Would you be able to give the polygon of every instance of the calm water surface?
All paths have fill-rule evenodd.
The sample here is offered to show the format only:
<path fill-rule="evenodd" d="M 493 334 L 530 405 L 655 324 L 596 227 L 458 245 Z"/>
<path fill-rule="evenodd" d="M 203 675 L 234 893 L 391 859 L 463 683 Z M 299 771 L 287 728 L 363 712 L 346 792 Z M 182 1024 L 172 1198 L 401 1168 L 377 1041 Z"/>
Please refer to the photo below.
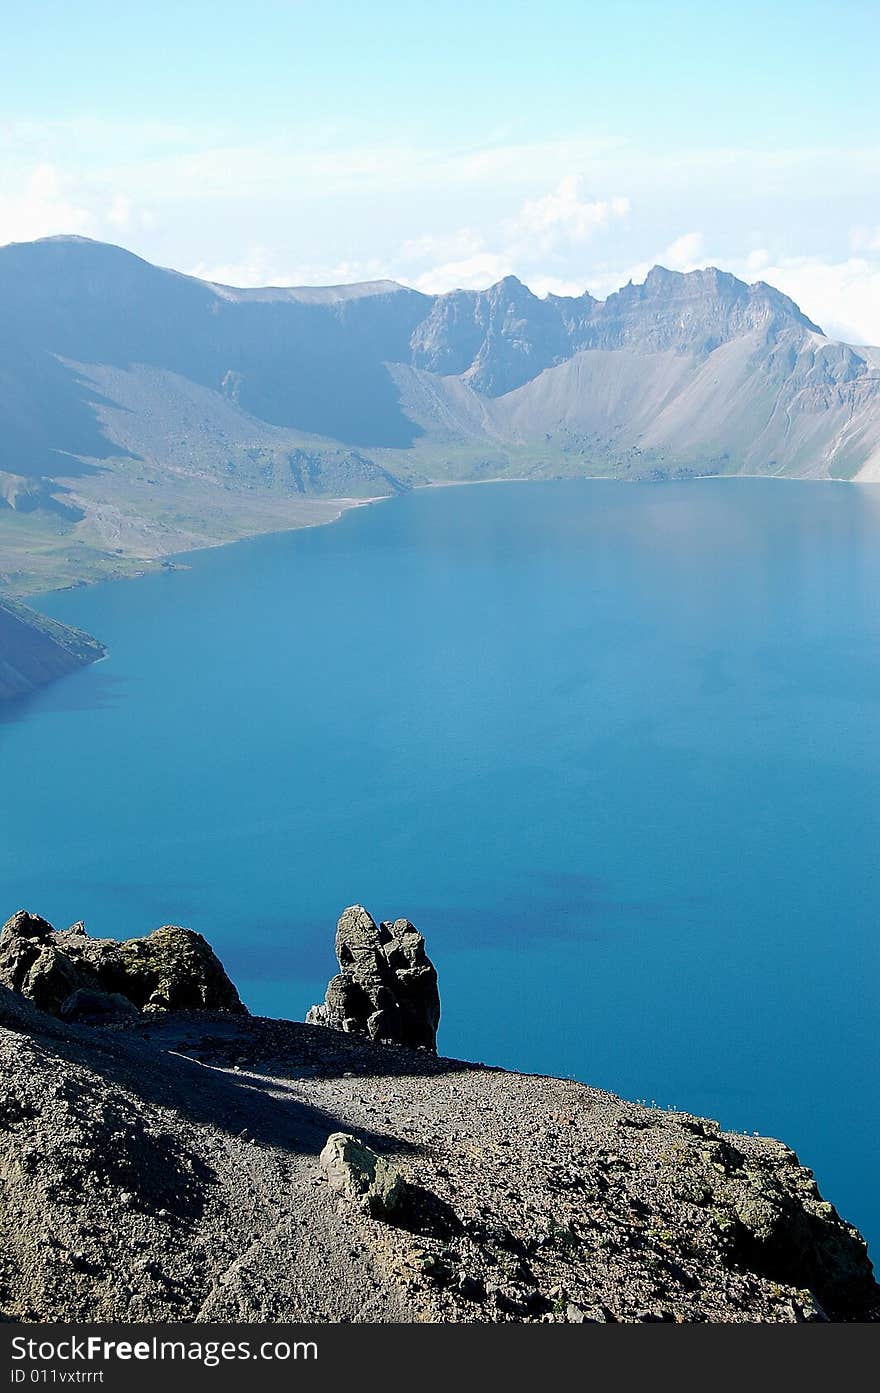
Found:
<path fill-rule="evenodd" d="M 878 1075 L 880 768 L 880 489 L 750 480 L 626 486 L 599 481 L 438 489 L 346 515 L 339 524 L 195 555 L 189 571 L 50 597 L 45 611 L 95 632 L 111 647 L 110 660 L 53 686 L 1 725 L 0 910 L 26 905 L 62 925 L 82 917 L 94 934 L 136 935 L 169 920 L 192 924 L 210 937 L 253 1010 L 300 1018 L 331 975 L 334 921 L 343 905 L 360 900 L 378 917 L 409 916 L 426 934 L 444 989 L 441 1047 L 449 1053 L 584 1079 L 627 1095 L 712 1115 L 729 1127 L 779 1134 L 796 1148 L 840 1209 L 880 1246 Z"/>

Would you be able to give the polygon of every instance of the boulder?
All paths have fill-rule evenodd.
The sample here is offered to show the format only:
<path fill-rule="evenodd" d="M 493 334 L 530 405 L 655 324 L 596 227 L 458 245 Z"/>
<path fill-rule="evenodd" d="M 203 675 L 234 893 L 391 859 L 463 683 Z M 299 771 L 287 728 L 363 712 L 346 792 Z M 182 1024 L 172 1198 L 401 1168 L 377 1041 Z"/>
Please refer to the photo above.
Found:
<path fill-rule="evenodd" d="M 338 921 L 335 946 L 340 972 L 329 981 L 324 1002 L 311 1008 L 306 1017 L 307 1022 L 367 1036 L 371 1040 L 436 1051 L 436 1037 L 440 1016 L 440 1003 L 436 970 L 426 954 L 424 938 L 406 918 L 377 925 L 366 909 L 358 905 L 347 908 Z"/>
<path fill-rule="evenodd" d="M 247 1014 L 237 991 L 205 938 L 196 931 L 168 924 L 145 937 L 121 942 L 118 946 L 124 973 L 121 991 L 144 1010 L 208 1009 Z"/>
<path fill-rule="evenodd" d="M 320 1164 L 332 1192 L 342 1197 L 356 1201 L 373 1216 L 387 1218 L 394 1216 L 402 1206 L 405 1190 L 405 1181 L 395 1167 L 351 1134 L 339 1132 L 330 1135 L 320 1155 Z"/>
<path fill-rule="evenodd" d="M 208 1009 L 245 1013 L 239 995 L 207 941 L 195 931 L 168 924 L 141 938 L 122 941 L 90 938 L 81 922 L 58 932 L 47 921 L 21 910 L 0 929 L 0 983 L 32 1000 L 41 1010 L 66 1019 L 120 1019 L 121 1001 L 107 1001 L 102 1009 L 97 1003 L 97 997 L 117 997 L 138 1011 Z"/>

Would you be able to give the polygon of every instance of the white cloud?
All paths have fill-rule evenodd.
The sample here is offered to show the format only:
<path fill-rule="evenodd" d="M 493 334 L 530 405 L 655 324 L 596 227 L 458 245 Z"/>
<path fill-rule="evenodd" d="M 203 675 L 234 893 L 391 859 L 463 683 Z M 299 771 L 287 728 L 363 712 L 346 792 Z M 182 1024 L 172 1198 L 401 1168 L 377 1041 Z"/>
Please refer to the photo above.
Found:
<path fill-rule="evenodd" d="M 95 221 L 90 210 L 81 205 L 71 187 L 72 181 L 68 179 L 51 163 L 38 164 L 17 188 L 11 189 L 7 185 L 0 189 L 0 244 L 16 241 L 25 241 L 56 234 L 73 234 L 88 235 L 94 231 Z"/>
<path fill-rule="evenodd" d="M 750 252 L 746 259 L 745 265 L 750 274 L 760 275 L 763 271 L 771 262 L 771 257 L 769 251 L 765 248 L 758 248 Z"/>
<path fill-rule="evenodd" d="M 880 224 L 874 227 L 860 226 L 853 229 L 851 238 L 852 250 L 857 251 L 880 251 Z"/>
<path fill-rule="evenodd" d="M 275 286 L 337 285 L 365 281 L 391 278 L 391 274 L 386 264 L 378 259 L 314 263 L 284 262 L 267 248 L 253 247 L 241 261 L 219 263 L 201 261 L 190 267 L 187 273 L 200 279 L 231 287 L 248 288 Z"/>
<path fill-rule="evenodd" d="M 587 201 L 580 196 L 581 176 L 568 176 L 551 193 L 524 201 L 514 217 L 499 220 L 489 233 L 468 225 L 444 234 L 427 233 L 402 242 L 391 264 L 376 258 L 325 264 L 292 265 L 266 247 L 253 247 L 242 260 L 222 262 L 197 261 L 190 273 L 202 278 L 236 286 L 311 284 L 390 277 L 399 278 L 427 293 L 444 293 L 454 289 L 482 289 L 510 274 L 518 274 L 536 289 L 535 293 L 577 294 L 584 288 L 569 278 L 547 272 L 543 259 L 555 243 L 584 241 L 591 233 L 629 214 L 629 200 L 623 197 Z"/>
<path fill-rule="evenodd" d="M 274 269 L 272 254 L 266 249 L 257 247 L 251 249 L 242 260 L 226 262 L 210 262 L 202 261 L 189 268 L 187 273 L 200 279 L 223 285 L 248 288 L 286 283 Z M 286 284 L 297 283 L 292 280 Z"/>
<path fill-rule="evenodd" d="M 637 284 L 643 283 L 650 270 L 657 265 L 684 273 L 714 263 L 702 253 L 703 237 L 700 232 L 692 231 L 679 236 L 648 259 L 621 268 L 620 264 L 604 265 L 593 270 L 587 288 L 598 298 L 603 298 L 630 282 Z"/>
<path fill-rule="evenodd" d="M 122 230 L 130 229 L 135 219 L 134 209 L 131 200 L 123 195 L 117 195 L 112 201 L 106 215 L 107 222 L 112 226 Z"/>
<path fill-rule="evenodd" d="M 68 173 L 50 160 L 27 166 L 4 165 L 0 174 L 0 245 L 15 241 L 27 241 L 54 235 L 80 235 L 111 240 L 152 226 L 154 221 L 150 213 L 137 207 L 129 196 L 89 181 L 78 174 Z"/>
<path fill-rule="evenodd" d="M 468 258 L 435 266 L 418 277 L 415 282 L 415 287 L 427 293 L 441 294 L 456 289 L 482 289 L 514 273 L 512 262 L 506 253 L 480 252 Z"/>
<path fill-rule="evenodd" d="M 577 244 L 586 242 L 597 229 L 605 227 L 613 220 L 625 217 L 631 211 L 629 198 L 618 196 L 608 199 L 586 199 L 581 196 L 583 177 L 577 174 L 565 176 L 553 191 L 540 197 L 526 200 L 509 227 L 514 241 L 521 239 L 527 244 L 547 252 L 562 244 Z"/>
<path fill-rule="evenodd" d="M 532 141 L 512 139 L 509 130 L 478 132 L 471 145 L 457 148 L 386 139 L 367 145 L 350 137 L 356 126 L 346 121 L 298 123 L 295 129 L 248 127 L 248 113 L 230 109 L 228 120 L 219 115 L 205 124 L 114 120 L 79 115 L 62 121 L 0 120 L 0 148 L 6 161 L 28 151 L 67 167 L 85 167 L 107 179 L 124 172 L 126 187 L 147 189 L 149 200 L 183 194 L 196 197 L 223 196 L 233 189 L 241 196 L 269 191 L 281 196 L 292 182 L 335 192 L 345 186 L 382 190 L 439 188 L 463 190 L 488 187 L 527 194 L 537 186 L 557 185 L 575 170 L 586 174 L 592 187 L 607 187 L 613 178 L 626 188 L 699 191 L 731 190 L 732 181 L 746 189 L 780 189 L 787 180 L 804 180 L 813 197 L 816 185 L 839 187 L 841 179 L 868 189 L 880 174 L 880 142 L 860 145 L 848 141 L 817 147 L 713 147 L 654 149 L 614 135 L 600 136 L 590 132 Z"/>
<path fill-rule="evenodd" d="M 427 259 L 436 260 L 450 260 L 472 257 L 485 248 L 484 237 L 469 227 L 465 227 L 447 235 L 439 235 L 427 234 L 407 241 L 402 244 L 399 254 L 403 262 L 419 262 Z"/>
<path fill-rule="evenodd" d="M 447 236 L 428 235 L 405 242 L 399 254 L 404 261 L 434 263 L 415 277 L 416 287 L 430 293 L 441 293 L 458 288 L 483 288 L 510 274 L 517 274 L 538 294 L 581 294 L 584 287 L 569 275 L 554 273 L 551 263 L 559 255 L 585 243 L 590 237 L 630 214 L 630 199 L 620 196 L 591 200 L 582 196 L 583 176 L 574 174 L 563 177 L 550 192 L 525 199 L 515 214 L 497 223 L 491 231 L 482 232 L 466 226 Z"/>
<path fill-rule="evenodd" d="M 765 262 L 760 269 L 760 278 L 793 298 L 807 316 L 822 327 L 828 335 L 856 344 L 880 345 L 880 257 L 854 256 L 838 261 L 814 257 L 804 256 Z M 744 269 L 748 271 L 748 257 Z"/>
<path fill-rule="evenodd" d="M 558 296 L 577 297 L 582 295 L 587 287 L 582 281 L 550 276 L 530 275 L 528 281 L 529 287 L 535 295 L 542 297 L 552 294 Z"/>
<path fill-rule="evenodd" d="M 661 255 L 660 263 L 669 269 L 685 272 L 696 269 L 700 265 L 706 264 L 701 260 L 703 238 L 700 232 L 693 231 L 682 235 L 670 244 Z"/>

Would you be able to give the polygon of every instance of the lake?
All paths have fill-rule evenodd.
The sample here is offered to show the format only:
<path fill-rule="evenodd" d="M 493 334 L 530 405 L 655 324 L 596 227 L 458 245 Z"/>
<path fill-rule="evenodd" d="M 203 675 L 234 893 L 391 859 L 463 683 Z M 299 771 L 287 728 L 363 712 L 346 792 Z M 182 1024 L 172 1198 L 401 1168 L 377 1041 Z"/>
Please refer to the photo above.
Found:
<path fill-rule="evenodd" d="M 50 687 L 0 724 L 3 783 L 0 918 L 25 905 L 61 926 L 83 917 L 92 933 L 130 937 L 175 920 L 209 937 L 252 1010 L 300 1019 L 332 975 L 334 923 L 344 905 L 362 901 L 377 918 L 409 917 L 425 933 L 444 997 L 440 1049 L 452 1055 L 563 1075 L 784 1138 L 815 1171 L 822 1189 L 880 1250 L 877 1021 L 880 990 L 880 488 L 742 479 L 630 485 L 593 481 L 436 488 L 347 513 L 337 524 L 191 555 L 187 571 L 48 596 L 45 612 L 89 630 L 109 645 L 110 659 Z"/>

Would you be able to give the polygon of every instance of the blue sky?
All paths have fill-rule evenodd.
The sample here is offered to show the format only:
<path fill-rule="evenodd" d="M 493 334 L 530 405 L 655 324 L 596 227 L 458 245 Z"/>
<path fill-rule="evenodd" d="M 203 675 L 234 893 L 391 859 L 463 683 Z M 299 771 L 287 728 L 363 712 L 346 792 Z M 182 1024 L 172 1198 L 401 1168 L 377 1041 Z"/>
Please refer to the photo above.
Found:
<path fill-rule="evenodd" d="M 825 328 L 856 340 L 880 342 L 880 124 L 875 97 L 880 14 L 876 0 L 722 5 L 631 0 L 610 4 L 374 0 L 374 4 L 269 0 L 131 6 L 37 0 L 4 13 L 4 79 L 0 100 L 0 242 L 71 231 L 121 243 L 160 263 L 235 283 L 338 281 L 388 275 L 429 290 L 486 284 L 511 271 L 535 288 L 604 293 L 658 261 L 683 269 L 712 263 L 781 285 Z"/>

